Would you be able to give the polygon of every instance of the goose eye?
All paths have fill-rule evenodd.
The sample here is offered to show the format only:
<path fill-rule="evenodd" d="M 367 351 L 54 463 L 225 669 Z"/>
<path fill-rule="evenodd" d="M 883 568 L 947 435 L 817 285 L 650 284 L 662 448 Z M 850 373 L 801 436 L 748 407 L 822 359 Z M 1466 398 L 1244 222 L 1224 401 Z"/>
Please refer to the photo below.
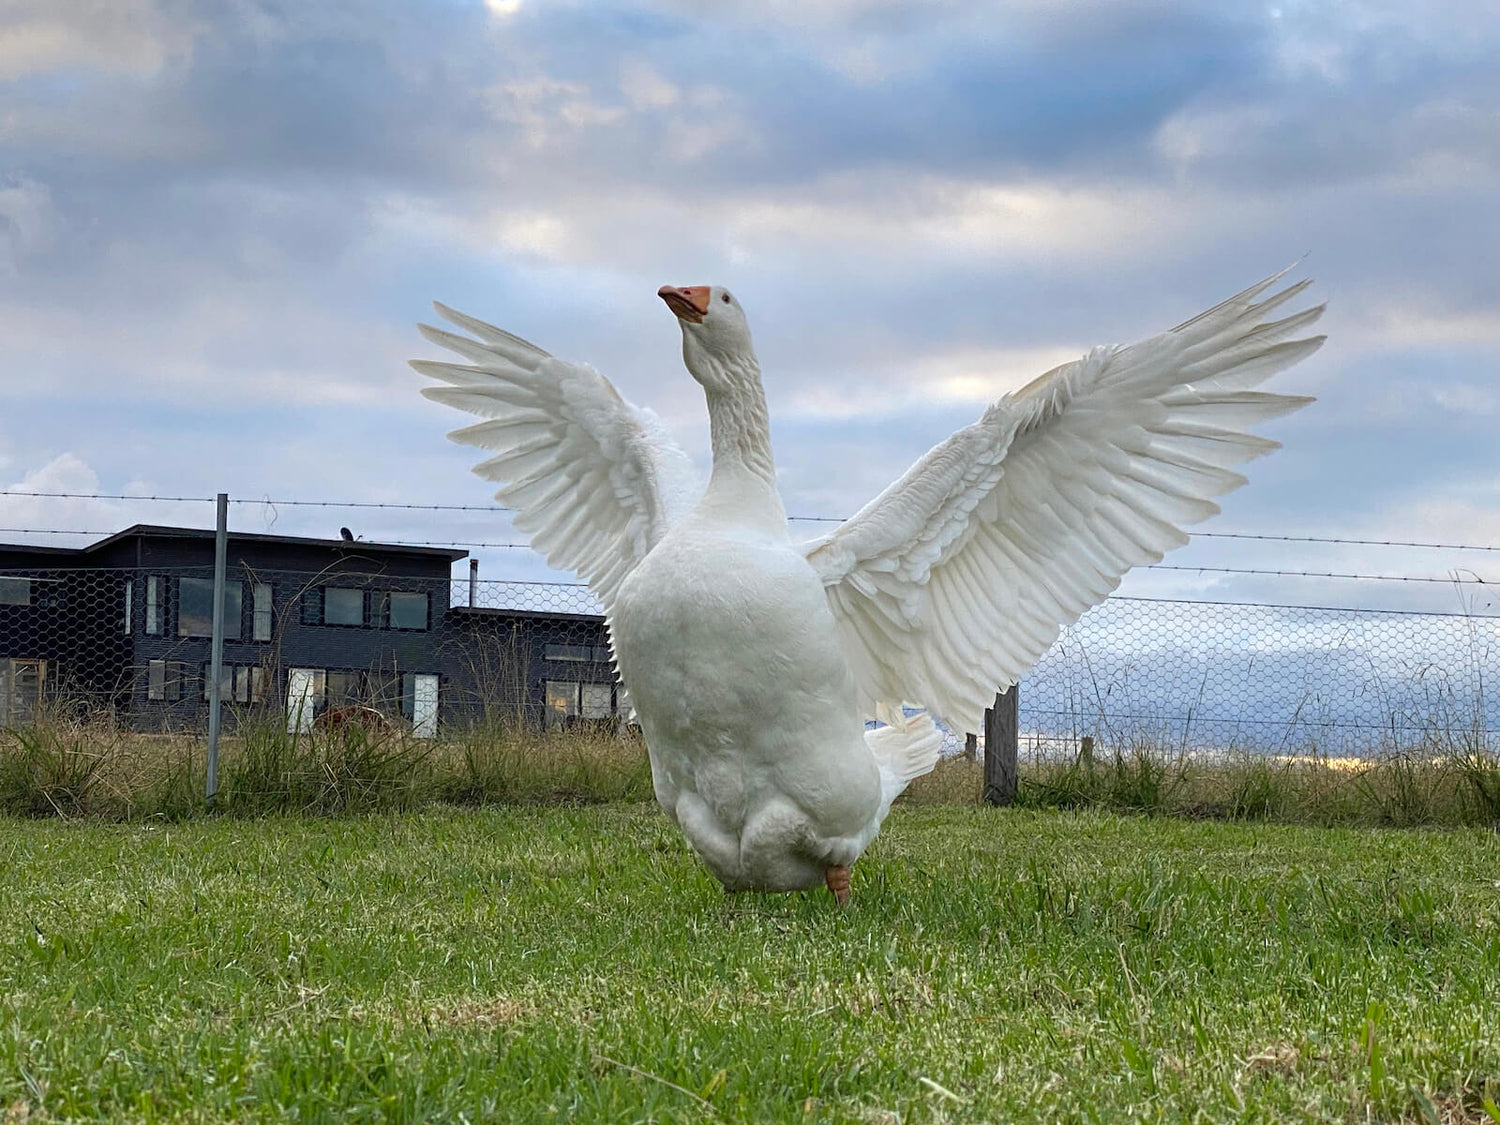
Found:
<path fill-rule="evenodd" d="M 721 300 L 725 303 L 730 303 L 731 299 L 730 295 L 726 292 L 721 295 Z"/>

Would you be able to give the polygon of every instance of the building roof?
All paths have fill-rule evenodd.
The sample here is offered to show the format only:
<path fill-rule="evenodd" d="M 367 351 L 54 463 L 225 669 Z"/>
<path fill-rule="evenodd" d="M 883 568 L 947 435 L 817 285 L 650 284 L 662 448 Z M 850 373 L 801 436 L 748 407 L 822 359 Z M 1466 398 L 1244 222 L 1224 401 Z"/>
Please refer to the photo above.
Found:
<path fill-rule="evenodd" d="M 364 540 L 322 539 L 306 537 L 230 531 L 228 537 L 230 541 L 333 549 L 445 559 L 454 561 L 467 557 L 467 550 L 388 544 Z M 137 524 L 83 547 L 53 547 L 17 544 L 0 544 L 0 550 L 20 552 L 50 557 L 76 558 L 94 553 L 123 540 L 137 537 L 161 539 L 215 539 L 216 531 L 209 529 L 176 527 L 160 525 Z"/>

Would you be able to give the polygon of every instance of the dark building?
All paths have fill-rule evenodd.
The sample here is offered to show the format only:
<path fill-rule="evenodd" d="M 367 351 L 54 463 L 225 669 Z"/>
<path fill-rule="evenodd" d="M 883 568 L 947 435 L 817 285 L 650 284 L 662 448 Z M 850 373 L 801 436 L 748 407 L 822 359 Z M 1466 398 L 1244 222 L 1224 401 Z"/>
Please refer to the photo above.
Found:
<path fill-rule="evenodd" d="M 518 711 L 532 719 L 612 716 L 617 705 L 600 617 L 584 614 L 491 610 L 451 605 L 451 567 L 466 551 L 233 532 L 228 538 L 223 671 L 219 689 L 232 714 L 258 709 L 286 710 L 291 726 L 304 727 L 327 709 L 359 704 L 403 717 L 419 735 L 435 734 L 440 721 L 464 724 Z M 201 727 L 207 708 L 213 602 L 214 533 L 208 530 L 138 525 L 81 549 L 0 545 L 0 726 L 27 721 L 43 703 L 107 713 L 138 729 Z M 472 592 L 491 584 L 469 583 Z"/>
<path fill-rule="evenodd" d="M 552 725 L 574 721 L 605 720 L 630 713 L 624 688 L 616 679 L 609 651 L 605 620 L 602 615 L 550 612 L 509 608 L 459 605 L 450 609 L 451 645 L 444 654 L 450 682 L 445 713 L 455 721 L 482 722 L 517 712 Z"/>

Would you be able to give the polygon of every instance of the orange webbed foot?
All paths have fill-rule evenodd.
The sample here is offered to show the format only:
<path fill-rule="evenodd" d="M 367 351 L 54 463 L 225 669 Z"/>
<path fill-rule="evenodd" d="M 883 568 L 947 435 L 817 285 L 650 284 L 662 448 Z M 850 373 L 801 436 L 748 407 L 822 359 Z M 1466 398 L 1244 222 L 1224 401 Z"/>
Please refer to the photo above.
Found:
<path fill-rule="evenodd" d="M 839 906 L 846 906 L 850 900 L 850 868 L 846 865 L 835 865 L 827 868 L 825 875 L 826 884 Z"/>

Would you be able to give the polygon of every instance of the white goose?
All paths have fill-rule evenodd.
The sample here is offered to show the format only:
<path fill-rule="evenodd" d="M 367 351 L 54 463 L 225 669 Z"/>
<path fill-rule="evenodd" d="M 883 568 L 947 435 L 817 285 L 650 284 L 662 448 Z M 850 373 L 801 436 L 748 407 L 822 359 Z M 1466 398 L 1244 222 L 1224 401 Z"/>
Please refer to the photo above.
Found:
<path fill-rule="evenodd" d="M 1291 338 L 1319 318 L 1321 305 L 1272 321 L 1268 315 L 1305 289 L 1306 280 L 1264 297 L 1280 273 L 1170 331 L 1129 347 L 1099 347 L 999 400 L 975 423 L 947 438 L 832 534 L 807 544 L 792 541 L 776 486 L 765 397 L 745 315 L 733 295 L 719 287 L 662 288 L 659 293 L 680 321 L 685 365 L 707 394 L 714 468 L 705 491 L 653 415 L 629 404 L 593 368 L 557 358 L 504 331 L 436 304 L 437 311 L 473 338 L 422 326 L 425 337 L 471 361 L 466 365 L 413 360 L 414 369 L 450 385 L 424 389 L 425 396 L 488 419 L 449 436 L 495 453 L 474 472 L 504 485 L 496 494 L 552 566 L 577 572 L 604 605 L 621 678 L 628 687 L 648 746 L 657 800 L 726 888 L 789 890 L 826 883 L 841 904 L 849 898 L 849 868 L 875 836 L 896 794 L 935 763 L 940 739 L 929 715 L 960 731 L 976 730 L 992 693 L 1016 683 L 1068 625 L 1114 590 L 1124 573 L 1188 541 L 1181 527 L 1219 512 L 1212 499 L 1246 482 L 1230 467 L 1278 447 L 1247 428 L 1313 401 L 1251 388 L 1318 349 L 1324 337 Z M 877 715 L 890 725 L 866 732 L 865 719 Z M 903 716 L 902 702 L 926 708 L 913 719 Z"/>

